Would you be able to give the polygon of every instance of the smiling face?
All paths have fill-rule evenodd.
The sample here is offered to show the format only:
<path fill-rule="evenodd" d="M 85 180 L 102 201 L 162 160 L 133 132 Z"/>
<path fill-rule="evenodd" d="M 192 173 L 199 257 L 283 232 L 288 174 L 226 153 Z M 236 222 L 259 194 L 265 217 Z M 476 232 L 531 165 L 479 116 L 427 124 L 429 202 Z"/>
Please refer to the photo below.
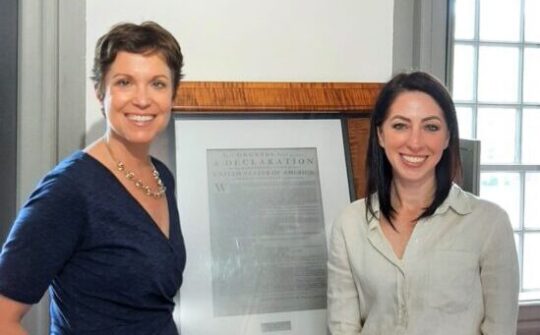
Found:
<path fill-rule="evenodd" d="M 150 144 L 154 139 L 168 124 L 171 113 L 173 92 L 172 77 L 171 71 L 162 57 L 159 53 L 143 54 L 131 53 L 120 51 L 106 74 L 104 82 L 105 90 L 102 105 L 107 121 L 107 131 L 110 138 L 133 144 Z"/>
<path fill-rule="evenodd" d="M 449 133 L 443 112 L 435 100 L 427 94 L 417 91 L 407 91 L 398 95 L 389 108 L 386 118 L 378 130 L 378 139 L 380 146 L 384 148 L 387 159 L 392 167 L 394 180 L 399 183 L 418 185 L 428 183 L 435 185 L 435 167 L 440 160 L 444 150 L 448 147 L 449 139 Z"/>

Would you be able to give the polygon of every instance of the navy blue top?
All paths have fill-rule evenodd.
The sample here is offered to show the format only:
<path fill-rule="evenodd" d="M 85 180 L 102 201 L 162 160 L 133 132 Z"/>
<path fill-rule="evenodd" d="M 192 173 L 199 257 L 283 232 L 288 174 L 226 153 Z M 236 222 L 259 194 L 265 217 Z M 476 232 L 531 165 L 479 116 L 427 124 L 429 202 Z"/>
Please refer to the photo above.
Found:
<path fill-rule="evenodd" d="M 31 304 L 38 302 L 49 286 L 51 300 L 51 334 L 127 334 L 132 335 L 145 334 L 178 335 L 172 316 L 174 305 L 173 299 L 181 284 L 186 258 L 185 249 L 174 192 L 174 180 L 170 171 L 158 159 L 153 161 L 167 189 L 166 194 L 169 209 L 170 229 L 169 240 L 145 210 L 106 167 L 85 152 L 78 151 L 63 161 L 45 176 L 22 209 L 16 219 L 0 256 L 0 294 L 22 303 Z"/>

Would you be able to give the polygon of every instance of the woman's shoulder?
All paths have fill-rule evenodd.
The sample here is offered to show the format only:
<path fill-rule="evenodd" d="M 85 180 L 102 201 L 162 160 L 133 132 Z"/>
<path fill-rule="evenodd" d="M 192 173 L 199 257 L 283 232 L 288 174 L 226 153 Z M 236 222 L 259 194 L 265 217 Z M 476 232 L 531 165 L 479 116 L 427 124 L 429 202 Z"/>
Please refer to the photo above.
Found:
<path fill-rule="evenodd" d="M 109 185 L 106 176 L 109 172 L 103 165 L 90 155 L 84 151 L 78 150 L 63 159 L 42 178 L 40 184 L 53 184 L 67 188 L 80 189 L 86 185 L 93 188 L 98 187 L 103 187 L 104 184 Z"/>
<path fill-rule="evenodd" d="M 366 199 L 362 198 L 354 201 L 343 208 L 337 217 L 335 221 L 335 225 L 340 226 L 344 226 L 352 224 L 358 224 L 358 222 L 366 222 Z"/>
<path fill-rule="evenodd" d="M 457 212 L 462 215 L 470 215 L 474 222 L 489 224 L 491 225 L 500 222 L 505 224 L 509 221 L 509 217 L 505 209 L 504 209 L 498 204 L 493 201 L 476 195 L 461 189 L 458 185 L 454 185 L 451 191 L 452 193 L 450 206 Z"/>
<path fill-rule="evenodd" d="M 349 204 L 342 210 L 341 214 L 346 216 L 358 214 L 360 212 L 365 212 L 366 204 L 366 198 L 363 198 L 355 200 Z"/>
<path fill-rule="evenodd" d="M 69 179 L 76 178 L 78 179 L 87 177 L 89 174 L 93 174 L 97 171 L 101 171 L 104 167 L 100 167 L 101 164 L 94 158 L 87 153 L 81 150 L 78 150 L 63 159 L 50 171 L 48 175 L 65 177 Z"/>
<path fill-rule="evenodd" d="M 452 196 L 454 205 L 467 205 L 470 209 L 470 211 L 477 212 L 475 211 L 489 212 L 493 212 L 497 214 L 505 213 L 505 210 L 498 204 L 489 199 L 483 198 L 462 189 L 458 185 L 453 185 L 451 192 L 454 194 Z"/>
<path fill-rule="evenodd" d="M 84 169 L 83 165 L 88 164 L 84 161 L 88 159 L 82 151 L 77 151 L 62 160 L 39 180 L 36 187 L 29 196 L 29 200 L 32 200 L 45 198 L 50 199 L 61 199 L 62 201 L 69 199 L 80 201 L 81 192 L 80 191 L 85 184 L 92 183 L 86 175 L 82 174 Z"/>
<path fill-rule="evenodd" d="M 70 176 L 75 176 L 81 173 L 81 163 L 88 158 L 84 157 L 87 156 L 84 152 L 79 150 L 75 152 L 64 158 L 46 174 L 43 180 L 64 180 L 71 179 Z"/>

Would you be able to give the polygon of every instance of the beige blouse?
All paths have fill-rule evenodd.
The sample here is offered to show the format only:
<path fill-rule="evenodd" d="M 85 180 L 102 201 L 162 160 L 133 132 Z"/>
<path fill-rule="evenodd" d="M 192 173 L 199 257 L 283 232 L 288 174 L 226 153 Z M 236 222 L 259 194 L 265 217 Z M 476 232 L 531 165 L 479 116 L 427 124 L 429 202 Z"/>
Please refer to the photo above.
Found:
<path fill-rule="evenodd" d="M 398 259 L 384 236 L 377 217 L 366 221 L 364 200 L 358 200 L 347 207 L 334 223 L 329 247 L 328 266 L 328 327 L 331 335 L 395 335 L 400 334 L 437 335 L 515 334 L 518 309 L 519 277 L 516 249 L 511 225 L 507 214 L 497 205 L 478 198 L 454 185 L 448 197 L 430 218 L 419 220 L 412 234 L 402 259 Z"/>

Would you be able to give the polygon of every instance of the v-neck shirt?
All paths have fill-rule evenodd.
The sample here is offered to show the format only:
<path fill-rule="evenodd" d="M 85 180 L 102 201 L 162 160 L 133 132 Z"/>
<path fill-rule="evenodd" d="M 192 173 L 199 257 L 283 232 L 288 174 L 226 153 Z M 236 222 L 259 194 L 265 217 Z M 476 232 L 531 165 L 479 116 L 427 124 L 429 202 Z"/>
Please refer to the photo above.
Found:
<path fill-rule="evenodd" d="M 517 257 L 512 228 L 507 214 L 496 204 L 478 198 L 453 185 L 447 198 L 431 217 L 419 220 L 414 229 L 401 259 L 397 257 L 380 226 L 378 202 L 374 196 L 375 216 L 366 217 L 365 198 L 349 205 L 335 221 L 331 236 L 328 260 L 328 326 L 332 335 L 373 334 L 468 334 L 472 335 L 489 334 L 511 334 L 515 333 L 518 305 L 519 280 Z"/>
<path fill-rule="evenodd" d="M 172 316 L 175 296 L 182 282 L 182 276 L 186 260 L 185 249 L 174 191 L 175 187 L 173 175 L 158 159 L 152 159 L 167 189 L 166 194 L 169 213 L 169 239 L 165 236 L 149 214 L 106 167 L 85 152 L 78 151 L 63 161 L 45 176 L 22 209 L 16 219 L 0 256 L 0 294 L 20 302 L 30 304 L 37 303 L 49 286 L 51 299 L 51 334 L 153 334 L 172 335 L 177 333 Z"/>

